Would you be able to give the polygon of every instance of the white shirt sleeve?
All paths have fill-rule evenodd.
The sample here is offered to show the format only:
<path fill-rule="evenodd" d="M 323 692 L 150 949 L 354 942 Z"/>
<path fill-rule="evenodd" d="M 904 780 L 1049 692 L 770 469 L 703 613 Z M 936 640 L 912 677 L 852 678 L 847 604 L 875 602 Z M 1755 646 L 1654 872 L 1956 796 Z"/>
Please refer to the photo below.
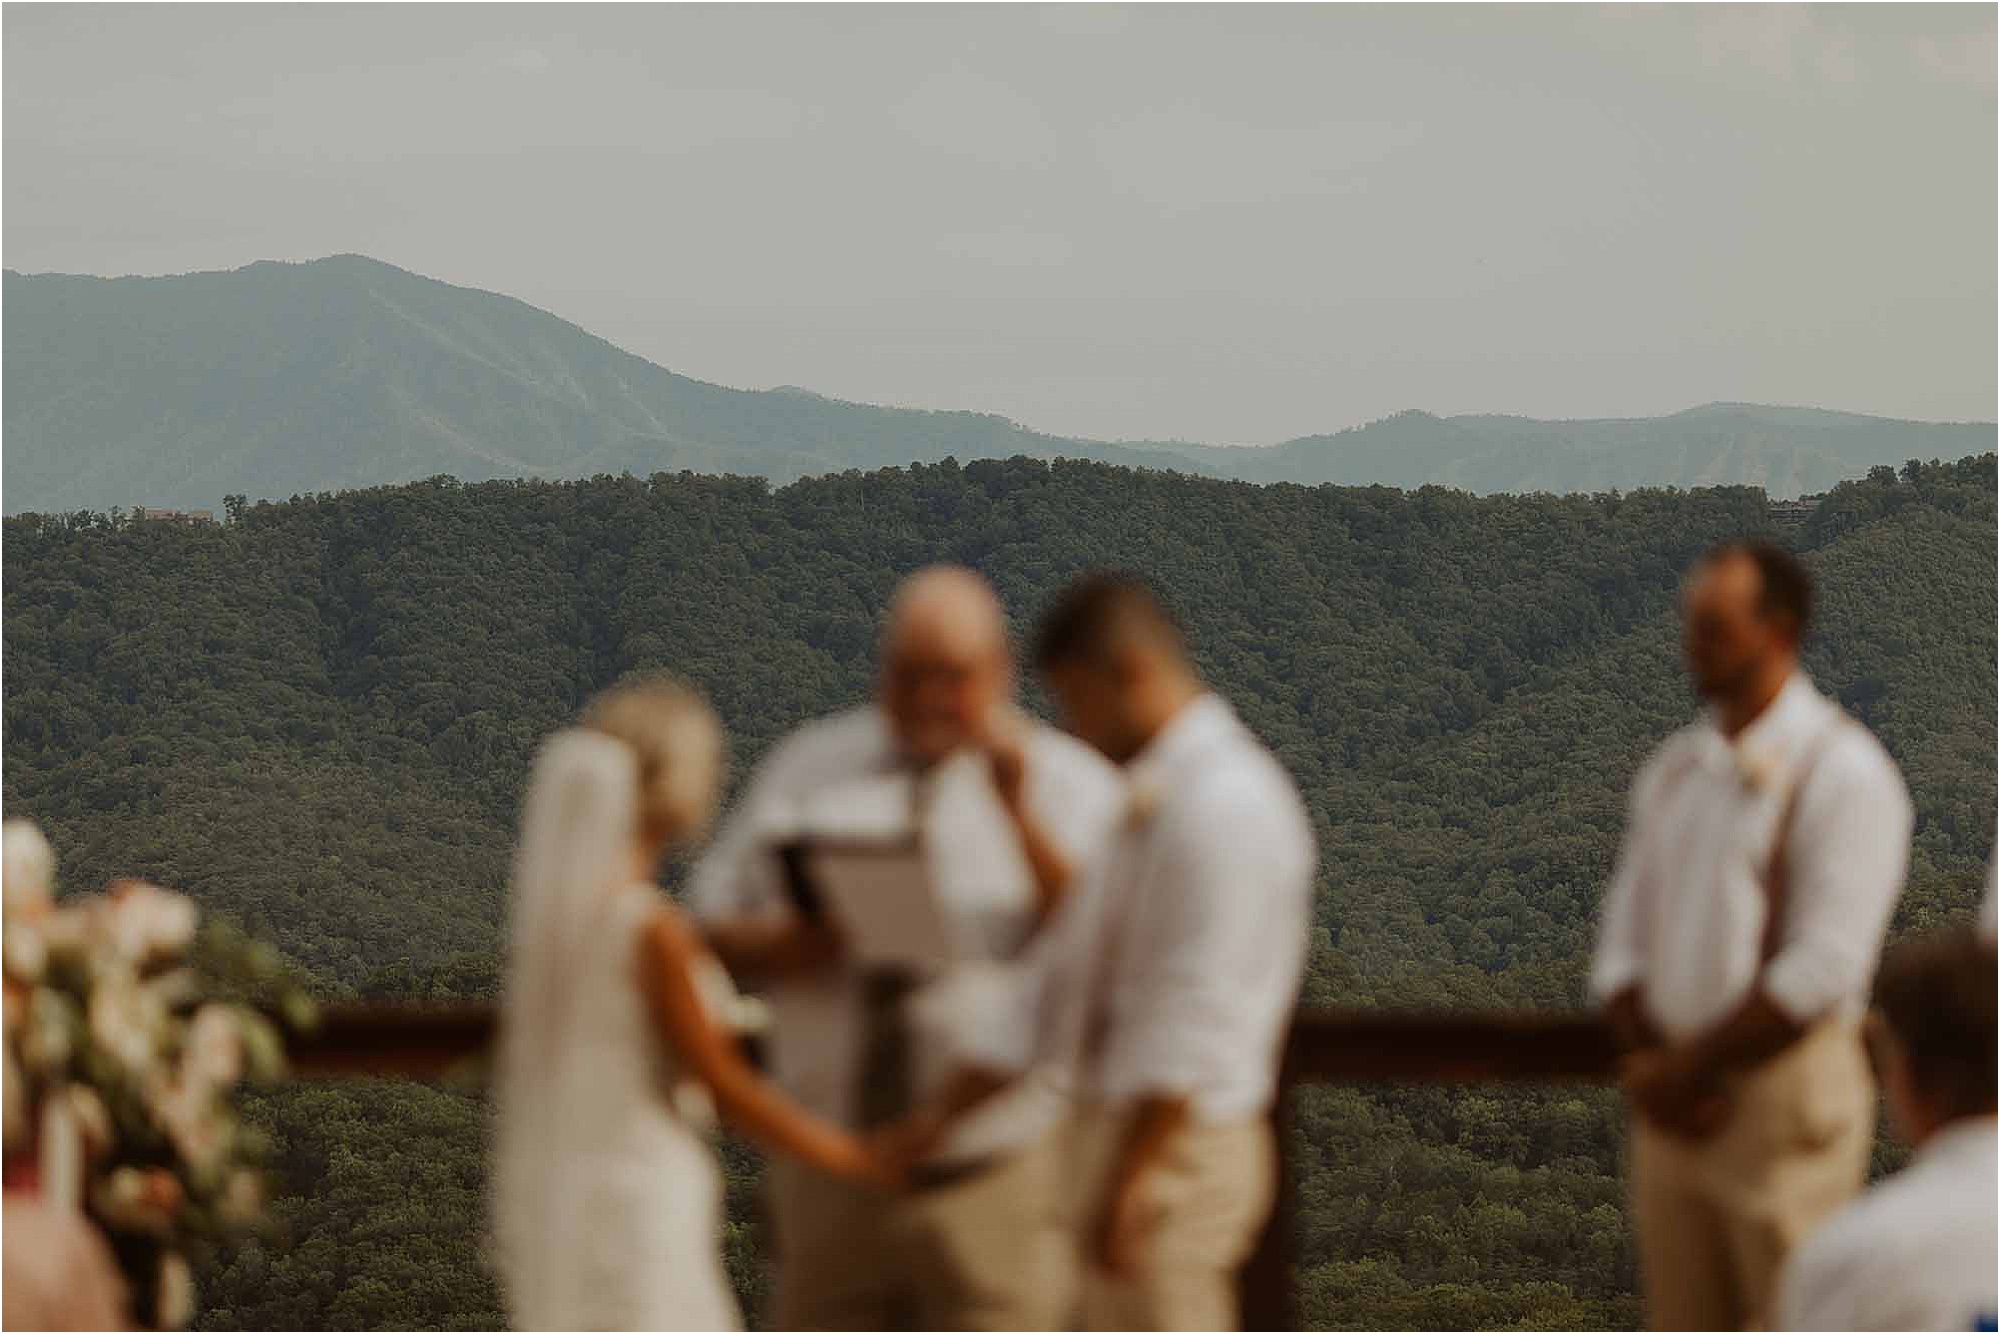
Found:
<path fill-rule="evenodd" d="M 925 989 L 919 1000 L 918 1024 L 935 1032 L 956 1063 L 1002 1073 L 1024 1073 L 1039 1065 L 1072 1062 L 1077 1055 L 1093 973 L 1091 965 L 1102 957 L 1101 891 L 1094 884 L 1097 862 L 1078 874 L 1092 877 L 1092 886 L 1077 885 L 1045 926 L 1013 960 L 961 965 L 946 979 Z"/>
<path fill-rule="evenodd" d="M 1124 810 L 1126 787 L 1122 775 L 1112 764 L 1078 742 L 1056 737 L 1031 750 L 1027 798 L 1030 812 L 1077 873 L 1095 859 L 1110 839 Z"/>
<path fill-rule="evenodd" d="M 1639 850 L 1644 844 L 1646 817 L 1658 761 L 1649 761 L 1634 779 L 1628 799 L 1624 831 L 1610 884 L 1601 907 L 1599 932 L 1588 981 L 1588 993 L 1593 1001 L 1606 1002 L 1641 978 L 1644 941 L 1641 923 Z"/>
<path fill-rule="evenodd" d="M 1780 1281 L 1776 1328 L 1783 1330 L 1861 1331 L 1934 1328 L 1934 1314 L 1924 1300 L 1911 1301 L 1912 1285 L 1922 1286 L 1927 1276 L 1921 1258 L 1905 1254 L 1894 1235 L 1883 1231 L 1894 1223 L 1865 1196 L 1812 1233 L 1787 1264 Z"/>
<path fill-rule="evenodd" d="M 1788 1261 L 1781 1278 L 1776 1328 L 1791 1331 L 1853 1329 L 1863 1327 L 1852 1323 L 1849 1296 L 1842 1281 L 1847 1266 L 1840 1263 L 1835 1242 L 1836 1232 L 1830 1227 L 1811 1237 Z"/>
<path fill-rule="evenodd" d="M 1142 954 L 1121 959 L 1116 1026 L 1107 1043 L 1106 1082 L 1126 1096 L 1190 1096 L 1205 1088 L 1229 1085 L 1246 1060 L 1246 1041 L 1259 1043 L 1274 1020 L 1279 1030 L 1295 996 L 1276 997 L 1277 1015 L 1264 1014 L 1269 979 L 1283 980 L 1295 954 L 1301 962 L 1310 914 L 1311 849 L 1276 809 L 1271 795 L 1249 784 L 1230 787 L 1180 818 L 1165 817 L 1147 857 L 1150 873 L 1127 912 L 1144 923 L 1119 948 L 1127 954 L 1138 944 Z"/>
<path fill-rule="evenodd" d="M 788 799 L 786 793 L 790 753 L 788 744 L 783 744 L 762 763 L 736 807 L 725 819 L 713 843 L 697 863 L 690 881 L 687 903 L 700 921 L 713 923 L 789 912 L 779 861 L 771 845 L 771 834 Z"/>
<path fill-rule="evenodd" d="M 1820 1017 L 1848 996 L 1865 995 L 1907 870 L 1914 813 L 1901 777 L 1873 739 L 1858 731 L 1840 741 L 1805 780 L 1789 843 L 1788 882 L 1780 946 L 1763 977 L 1764 990 L 1791 1018 L 1802 1023 Z"/>
<path fill-rule="evenodd" d="M 1062 903 L 1014 959 L 960 965 L 946 978 L 926 988 L 916 1001 L 916 1023 L 933 1033 L 955 1063 L 1003 1073 L 1024 1073 L 1036 1065 L 1071 1058 L 1079 1022 L 1071 1011 L 1081 1003 L 1082 969 L 1095 951 L 1101 865 L 1124 809 L 1125 785 L 1114 766 L 1062 739 L 1038 746 L 1030 755 L 1030 810 L 1071 865 L 1071 879 Z"/>
<path fill-rule="evenodd" d="M 972 1067 L 1001 1074 L 1023 1074 L 1039 1059 L 1035 1016 L 1047 976 L 1034 950 L 1012 963 L 976 962 L 959 965 L 942 979 L 925 987 L 912 1001 L 912 1022 L 947 1054 L 952 1067 Z"/>

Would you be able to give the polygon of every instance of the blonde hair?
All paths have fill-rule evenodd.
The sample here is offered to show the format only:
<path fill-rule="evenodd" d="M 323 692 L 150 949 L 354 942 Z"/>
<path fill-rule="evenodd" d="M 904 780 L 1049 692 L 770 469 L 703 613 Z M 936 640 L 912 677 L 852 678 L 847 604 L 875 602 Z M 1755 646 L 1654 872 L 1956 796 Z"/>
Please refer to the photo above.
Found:
<path fill-rule="evenodd" d="M 587 705 L 581 720 L 583 726 L 618 740 L 630 748 L 638 759 L 638 813 L 642 825 L 650 834 L 677 841 L 699 833 L 713 815 L 724 769 L 723 736 L 719 720 L 699 692 L 674 678 L 656 675 L 631 678 L 603 691 Z"/>

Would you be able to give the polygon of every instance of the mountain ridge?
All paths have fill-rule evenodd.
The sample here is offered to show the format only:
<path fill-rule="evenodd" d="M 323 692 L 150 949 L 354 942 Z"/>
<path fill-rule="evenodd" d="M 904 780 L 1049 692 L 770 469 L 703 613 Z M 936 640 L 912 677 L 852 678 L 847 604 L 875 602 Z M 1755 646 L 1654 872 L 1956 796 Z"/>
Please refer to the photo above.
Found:
<path fill-rule="evenodd" d="M 1416 409 L 1341 430 L 1260 447 L 1066 437 L 1035 430 L 998 413 L 881 406 L 842 399 L 797 385 L 741 390 L 681 375 L 512 295 L 446 283 L 351 252 L 309 261 L 260 260 L 231 271 L 121 277 L 5 271 L 5 510 L 10 513 L 158 505 L 213 508 L 228 493 L 263 499 L 404 482 L 446 473 L 472 482 L 511 475 L 569 479 L 603 473 L 703 472 L 760 476 L 780 485 L 806 476 L 954 458 L 1067 457 L 1262 483 L 1440 485 L 1487 493 L 1753 483 L 1785 495 L 1820 490 L 1879 463 L 1981 452 L 1994 446 L 1994 424 L 1903 422 L 1820 409 L 1710 403 L 1664 417 L 1552 420 L 1485 414 L 1444 417 Z"/>

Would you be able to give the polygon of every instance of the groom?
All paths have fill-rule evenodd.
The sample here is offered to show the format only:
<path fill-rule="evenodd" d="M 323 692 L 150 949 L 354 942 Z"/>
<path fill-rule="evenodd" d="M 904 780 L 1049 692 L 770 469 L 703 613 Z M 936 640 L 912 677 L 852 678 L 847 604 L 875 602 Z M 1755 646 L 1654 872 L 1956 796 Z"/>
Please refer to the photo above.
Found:
<path fill-rule="evenodd" d="M 947 1071 L 951 1033 L 910 1023 L 908 984 L 859 969 L 831 934 L 796 915 L 786 896 L 777 845 L 796 834 L 806 804 L 823 812 L 888 783 L 907 783 L 934 885 L 954 937 L 970 960 L 998 961 L 1018 955 L 1068 894 L 1075 871 L 1107 843 L 1123 800 L 1119 775 L 1094 751 L 1013 709 L 1014 676 L 1003 610 L 986 581 L 965 568 L 935 567 L 914 574 L 897 592 L 883 636 L 876 702 L 803 728 L 771 751 L 695 875 L 690 897 L 716 952 L 737 977 L 766 989 L 773 1013 L 772 1054 L 775 1079 L 815 1112 L 859 1130 L 884 1126 L 936 1091 Z M 1075 1289 L 1071 1252 L 1060 1229 L 1057 1129 L 1066 1105 L 1048 1080 L 1028 1080 L 960 1126 L 915 1173 L 915 1189 L 887 1198 L 783 1160 L 770 1166 L 777 1249 L 776 1327 L 799 1329 L 1048 1329 L 1066 1320 Z"/>

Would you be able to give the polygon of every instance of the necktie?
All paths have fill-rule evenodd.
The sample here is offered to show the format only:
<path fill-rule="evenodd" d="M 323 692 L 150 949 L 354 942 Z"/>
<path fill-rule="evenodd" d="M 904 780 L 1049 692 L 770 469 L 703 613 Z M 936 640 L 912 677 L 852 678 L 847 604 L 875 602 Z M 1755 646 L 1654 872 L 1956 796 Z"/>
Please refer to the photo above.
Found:
<path fill-rule="evenodd" d="M 908 1110 L 912 1101 L 909 1031 L 903 1004 L 916 982 L 906 969 L 882 967 L 868 970 L 861 978 L 864 1034 L 858 1094 L 858 1124 L 863 1129 L 872 1129 L 896 1120 Z"/>
<path fill-rule="evenodd" d="M 858 1125 L 867 1130 L 892 1122 L 908 1111 L 913 1102 L 911 1040 L 905 1002 L 919 980 L 908 968 L 880 966 L 865 970 L 860 978 L 863 1033 L 856 1102 Z M 912 826 L 922 840 L 931 796 L 929 774 L 917 774 L 912 782 Z"/>

